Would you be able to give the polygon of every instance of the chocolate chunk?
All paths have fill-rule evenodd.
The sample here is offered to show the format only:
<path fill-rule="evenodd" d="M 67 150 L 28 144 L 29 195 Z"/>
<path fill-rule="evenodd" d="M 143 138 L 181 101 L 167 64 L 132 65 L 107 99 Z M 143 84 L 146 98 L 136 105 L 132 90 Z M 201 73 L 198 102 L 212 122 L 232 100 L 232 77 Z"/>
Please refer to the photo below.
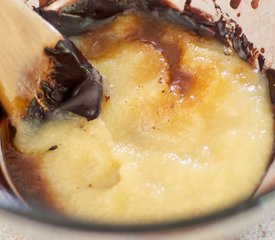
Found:
<path fill-rule="evenodd" d="M 60 40 L 57 44 L 54 49 L 46 48 L 45 51 L 52 59 L 54 63 L 54 68 L 50 75 L 50 80 L 43 81 L 41 84 L 41 88 L 43 99 L 43 104 L 45 104 L 48 110 L 46 112 L 36 99 L 33 99 L 27 109 L 25 119 L 43 119 L 49 113 L 57 113 L 66 110 L 85 117 L 89 120 L 93 120 L 98 116 L 101 109 L 101 102 L 103 90 L 102 83 L 102 78 L 98 71 L 92 67 L 73 43 L 69 40 Z"/>
<path fill-rule="evenodd" d="M 54 70 L 50 76 L 56 81 L 58 86 L 47 99 L 60 103 L 54 112 L 61 110 L 66 110 L 85 117 L 89 120 L 91 120 L 98 117 L 101 107 L 101 102 L 103 90 L 102 83 L 102 78 L 98 71 L 88 63 L 88 62 L 72 42 L 68 40 L 60 40 L 54 49 L 45 48 L 45 52 L 50 56 L 51 56 L 55 63 Z"/>

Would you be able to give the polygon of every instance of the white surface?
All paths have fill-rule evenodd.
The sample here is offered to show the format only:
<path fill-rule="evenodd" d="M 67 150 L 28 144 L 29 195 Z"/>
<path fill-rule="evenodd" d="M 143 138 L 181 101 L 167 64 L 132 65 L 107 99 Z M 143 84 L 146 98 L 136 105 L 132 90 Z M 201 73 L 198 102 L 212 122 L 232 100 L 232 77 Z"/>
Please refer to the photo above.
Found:
<path fill-rule="evenodd" d="M 234 238 L 220 239 L 223 240 L 274 240 L 275 238 L 275 215 L 261 222 L 255 226 L 240 234 Z M 31 235 L 27 236 L 21 233 L 15 229 L 10 225 L 6 224 L 0 224 L 0 240 L 40 240 L 31 236 Z"/>

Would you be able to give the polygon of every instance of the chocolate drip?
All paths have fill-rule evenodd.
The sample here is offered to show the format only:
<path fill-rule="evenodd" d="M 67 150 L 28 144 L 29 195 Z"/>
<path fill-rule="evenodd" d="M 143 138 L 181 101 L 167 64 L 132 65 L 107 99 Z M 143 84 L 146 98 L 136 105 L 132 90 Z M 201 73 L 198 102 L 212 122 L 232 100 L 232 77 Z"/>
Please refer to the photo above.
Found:
<path fill-rule="evenodd" d="M 259 5 L 259 0 L 252 0 L 251 2 L 251 6 L 253 9 L 257 9 Z"/>
<path fill-rule="evenodd" d="M 233 9 L 237 9 L 239 6 L 241 2 L 241 0 L 230 0 L 230 5 Z"/>
<path fill-rule="evenodd" d="M 66 110 L 85 117 L 89 120 L 96 118 L 99 114 L 101 107 L 101 102 L 103 89 L 102 84 L 102 78 L 96 69 L 92 67 L 73 43 L 69 40 L 60 40 L 54 49 L 45 48 L 45 51 L 52 59 L 54 63 L 54 69 L 50 75 L 50 79 L 45 81 L 41 84 L 42 95 L 38 96 L 38 98 L 43 98 L 43 103 L 46 105 L 50 112 L 56 113 L 60 111 Z M 26 111 L 26 118 L 38 118 L 40 119 L 45 117 L 45 111 L 36 99 L 33 99 Z"/>

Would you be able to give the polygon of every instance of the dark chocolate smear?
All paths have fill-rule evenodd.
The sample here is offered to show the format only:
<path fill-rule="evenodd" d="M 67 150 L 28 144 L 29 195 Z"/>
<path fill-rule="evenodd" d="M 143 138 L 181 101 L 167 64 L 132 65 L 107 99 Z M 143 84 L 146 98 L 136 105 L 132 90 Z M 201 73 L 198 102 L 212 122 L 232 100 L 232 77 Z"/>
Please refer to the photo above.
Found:
<path fill-rule="evenodd" d="M 95 20 L 92 18 L 79 15 L 76 15 L 64 13 L 61 14 L 55 11 L 44 11 L 41 9 L 36 9 L 36 10 L 43 18 L 49 22 L 60 32 L 64 35 L 67 36 L 78 35 L 91 29 L 95 29 L 98 25 L 100 26 L 109 21 L 99 20 Z"/>
<path fill-rule="evenodd" d="M 53 70 L 50 75 L 50 79 L 42 82 L 41 87 L 43 102 L 49 110 L 48 112 L 52 112 L 57 113 L 65 110 L 85 117 L 89 120 L 93 120 L 99 115 L 101 107 L 101 102 L 103 90 L 102 83 L 102 78 L 98 71 L 86 60 L 82 54 L 70 40 L 60 40 L 57 44 L 54 49 L 46 48 L 44 52 L 52 58 L 54 65 Z M 26 118 L 32 119 L 36 118 L 40 119 L 45 117 L 45 109 L 39 104 L 38 100 L 33 99 L 26 111 Z"/>
<path fill-rule="evenodd" d="M 149 14 L 186 28 L 199 34 L 205 37 L 213 37 L 216 35 L 217 25 L 210 16 L 197 9 L 191 7 L 190 5 L 186 4 L 183 12 L 171 7 L 167 1 L 161 0 L 150 0 L 146 1 L 140 0 L 123 0 L 119 1 L 109 0 L 78 0 L 72 5 L 63 7 L 57 11 L 46 10 L 42 8 L 37 8 L 36 11 L 46 20 L 58 29 L 63 34 L 66 36 L 72 36 L 89 31 L 111 20 L 119 14 L 131 11 L 138 11 L 145 12 Z"/>
<path fill-rule="evenodd" d="M 71 5 L 65 6 L 63 9 L 63 13 L 89 17 L 95 19 L 105 19 L 113 16 L 124 11 L 124 9 L 128 7 L 131 3 L 131 1 L 121 1 L 103 0 L 97 1 L 99 0 L 81 0 L 83 1 L 78 1 Z"/>
<path fill-rule="evenodd" d="M 151 2 L 160 2 L 162 1 L 151 0 L 147 1 L 137 0 L 134 1 L 128 0 L 115 1 L 111 0 L 79 0 L 70 5 L 68 5 L 61 9 L 62 10 L 54 11 L 50 10 L 46 11 L 41 7 L 35 9 L 43 18 L 49 22 L 63 34 L 66 36 L 71 36 L 79 34 L 95 28 L 98 26 L 102 26 L 105 22 L 109 22 L 113 17 L 123 12 L 128 9 L 148 9 Z"/>

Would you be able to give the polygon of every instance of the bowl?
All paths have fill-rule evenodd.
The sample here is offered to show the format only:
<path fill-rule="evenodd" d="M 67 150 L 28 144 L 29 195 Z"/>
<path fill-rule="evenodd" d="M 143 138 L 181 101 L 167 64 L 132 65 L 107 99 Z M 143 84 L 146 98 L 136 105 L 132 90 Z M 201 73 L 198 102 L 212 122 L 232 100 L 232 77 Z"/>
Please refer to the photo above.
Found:
<path fill-rule="evenodd" d="M 269 216 L 275 211 L 275 190 L 242 203 L 230 208 L 207 215 L 191 219 L 172 221 L 163 223 L 140 225 L 116 225 L 100 224 L 76 220 L 57 215 L 41 208 L 33 209 L 26 207 L 18 197 L 10 192 L 16 192 L 15 188 L 8 178 L 3 177 L 8 175 L 3 168 L 0 172 L 0 222 L 4 224 L 9 223 L 21 232 L 28 234 L 38 239 L 56 239 L 60 240 L 65 239 L 119 239 L 123 238 L 140 239 L 180 239 L 218 239 L 225 237 L 233 236 L 245 228 L 250 226 L 262 219 Z M 229 1 L 216 0 L 216 3 L 221 7 L 222 11 L 228 13 L 230 17 L 238 22 L 249 39 L 263 52 L 269 65 L 274 67 L 275 45 L 272 40 L 275 35 L 275 28 L 269 27 L 275 24 L 272 15 L 272 11 L 268 10 L 275 8 L 275 2 L 270 2 L 268 5 L 260 1 L 259 6 L 253 5 L 257 1 L 246 1 L 241 2 L 238 8 L 230 6 Z M 198 8 L 218 18 L 212 0 L 202 1 L 194 1 L 193 6 Z M 172 1 L 178 8 L 182 8 L 185 1 L 177 0 Z M 37 5 L 38 1 L 32 0 L 27 2 L 31 5 Z M 0 162 L 4 162 L 1 151 L 0 153 Z"/>

